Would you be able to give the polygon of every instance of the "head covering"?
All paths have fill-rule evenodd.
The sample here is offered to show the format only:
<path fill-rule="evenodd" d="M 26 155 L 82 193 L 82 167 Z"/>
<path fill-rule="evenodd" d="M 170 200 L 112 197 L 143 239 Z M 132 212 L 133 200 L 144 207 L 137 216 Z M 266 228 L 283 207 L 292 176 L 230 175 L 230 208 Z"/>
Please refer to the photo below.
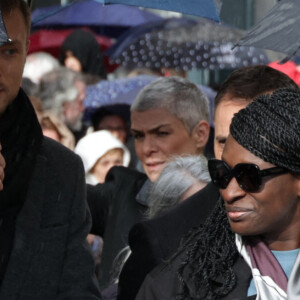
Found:
<path fill-rule="evenodd" d="M 235 115 L 230 126 L 230 132 L 234 139 L 242 146 L 258 157 L 277 166 L 282 167 L 294 172 L 300 172 L 300 91 L 291 89 L 279 89 L 271 95 L 261 95 L 254 99 L 254 101 Z"/>
<path fill-rule="evenodd" d="M 60 62 L 63 66 L 65 60 L 67 51 L 71 51 L 75 57 L 79 60 L 82 66 L 82 72 L 89 74 L 98 76 L 105 80 L 107 75 L 105 69 L 102 51 L 96 39 L 91 32 L 79 29 L 74 31 L 66 38 L 61 47 L 61 51 L 59 59 Z"/>
<path fill-rule="evenodd" d="M 1 5 L 0 3 L 0 46 L 1 46 L 10 41 L 10 38 L 9 38 L 7 33 L 5 24 L 3 19 Z"/>
<path fill-rule="evenodd" d="M 130 155 L 129 151 L 126 146 L 125 146 L 107 130 L 101 130 L 88 134 L 80 140 L 75 148 L 75 153 L 79 155 L 82 159 L 86 175 L 93 167 L 98 160 L 100 158 L 104 155 L 109 151 L 116 148 L 120 148 L 124 150 L 123 159 L 123 166 L 127 167 L 129 163 L 130 159 Z"/>

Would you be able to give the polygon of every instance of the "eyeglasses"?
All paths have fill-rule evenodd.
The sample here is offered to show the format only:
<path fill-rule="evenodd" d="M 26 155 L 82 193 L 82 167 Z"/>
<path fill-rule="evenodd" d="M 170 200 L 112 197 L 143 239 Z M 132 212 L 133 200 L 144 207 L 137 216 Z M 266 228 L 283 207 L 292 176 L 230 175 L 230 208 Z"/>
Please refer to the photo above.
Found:
<path fill-rule="evenodd" d="M 247 192 L 256 192 L 260 189 L 262 182 L 262 177 L 269 176 L 275 176 L 289 172 L 288 170 L 280 167 L 274 167 L 262 170 L 258 166 L 254 164 L 248 163 L 243 163 L 237 164 L 232 170 L 227 163 L 221 160 L 215 159 L 210 159 L 208 162 L 208 166 L 209 172 L 213 182 L 218 188 L 222 189 L 226 189 L 229 183 L 232 179 L 234 177 L 237 181 L 241 189 Z"/>

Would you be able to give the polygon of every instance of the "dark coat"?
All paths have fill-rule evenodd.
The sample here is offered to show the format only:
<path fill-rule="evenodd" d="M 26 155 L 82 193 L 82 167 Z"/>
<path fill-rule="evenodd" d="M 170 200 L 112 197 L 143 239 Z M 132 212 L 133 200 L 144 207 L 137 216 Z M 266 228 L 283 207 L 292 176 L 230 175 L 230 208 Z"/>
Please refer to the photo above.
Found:
<path fill-rule="evenodd" d="M 147 178 L 145 174 L 123 167 L 113 167 L 107 175 L 105 183 L 94 186 L 88 185 L 88 201 L 92 216 L 93 223 L 91 233 L 102 236 L 104 240 L 104 244 L 99 274 L 99 282 L 101 288 L 105 288 L 108 284 L 110 280 L 110 275 L 114 260 L 121 250 L 128 245 L 128 235 L 129 231 L 134 224 L 144 219 L 144 213 L 147 207 L 141 204 L 136 201 L 136 196 L 140 190 Z"/>
<path fill-rule="evenodd" d="M 135 300 L 172 300 L 176 299 L 176 295 L 181 292 L 181 286 L 177 275 L 177 271 L 181 262 L 183 253 L 180 253 L 177 257 L 173 259 L 171 263 L 164 263 L 155 268 L 152 272 L 148 274 Z M 257 295 L 247 297 L 247 293 L 251 278 L 252 278 L 251 271 L 249 267 L 243 259 L 242 257 L 238 257 L 234 265 L 234 270 L 237 276 L 237 284 L 231 293 L 219 299 L 226 300 L 236 300 L 255 299 Z M 191 292 L 192 300 L 197 295 L 197 291 Z"/>
<path fill-rule="evenodd" d="M 208 184 L 206 187 L 164 214 L 160 216 L 150 220 L 136 224 L 129 233 L 129 244 L 132 252 L 129 258 L 126 262 L 123 268 L 119 279 L 118 300 L 133 300 L 146 276 L 150 271 L 164 260 L 170 257 L 177 249 L 180 243 L 181 238 L 188 233 L 191 228 L 196 227 L 203 223 L 206 218 L 212 210 L 219 196 L 218 189 L 212 184 Z"/>
<path fill-rule="evenodd" d="M 86 203 L 84 170 L 80 158 L 64 147 L 50 139 L 44 138 L 41 148 L 37 157 L 25 202 L 16 220 L 14 243 L 0 292 L 0 299 L 7 300 L 21 300 L 88 299 L 93 300 L 100 299 L 100 294 L 94 276 L 94 262 L 86 241 L 86 236 L 90 230 L 91 222 L 90 216 Z"/>

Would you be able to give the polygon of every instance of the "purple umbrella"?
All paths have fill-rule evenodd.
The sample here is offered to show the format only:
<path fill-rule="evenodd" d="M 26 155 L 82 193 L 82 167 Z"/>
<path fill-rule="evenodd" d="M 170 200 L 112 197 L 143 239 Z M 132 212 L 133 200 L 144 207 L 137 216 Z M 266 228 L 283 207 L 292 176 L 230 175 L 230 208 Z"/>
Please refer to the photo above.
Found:
<path fill-rule="evenodd" d="M 164 10 L 179 12 L 185 14 L 195 15 L 201 17 L 203 17 L 219 22 L 220 20 L 214 0 L 95 0 L 104 4 L 121 4 L 137 6 L 150 8 Z"/>
<path fill-rule="evenodd" d="M 108 5 L 106 6 L 94 0 L 87 0 L 83 1 L 76 1 L 64 6 L 56 5 L 47 7 L 39 8 L 33 11 L 32 16 L 33 21 L 32 26 L 33 29 L 48 28 L 64 28 L 88 26 L 100 34 L 112 37 L 116 37 L 118 36 L 127 29 L 133 26 L 137 26 L 148 22 L 157 21 L 162 19 L 160 16 L 138 8 L 125 5 Z"/>

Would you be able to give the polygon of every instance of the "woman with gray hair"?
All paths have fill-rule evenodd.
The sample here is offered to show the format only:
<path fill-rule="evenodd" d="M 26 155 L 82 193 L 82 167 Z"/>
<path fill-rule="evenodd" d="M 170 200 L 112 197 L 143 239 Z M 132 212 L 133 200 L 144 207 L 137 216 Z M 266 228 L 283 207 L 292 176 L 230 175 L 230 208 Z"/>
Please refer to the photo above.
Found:
<path fill-rule="evenodd" d="M 151 218 L 165 210 L 170 208 L 182 201 L 186 199 L 197 191 L 204 187 L 211 181 L 207 166 L 207 159 L 201 155 L 196 155 L 194 156 L 177 156 L 173 158 L 174 160 L 170 161 L 161 173 L 158 179 L 154 184 L 151 192 L 150 201 L 148 212 L 148 217 Z"/>

